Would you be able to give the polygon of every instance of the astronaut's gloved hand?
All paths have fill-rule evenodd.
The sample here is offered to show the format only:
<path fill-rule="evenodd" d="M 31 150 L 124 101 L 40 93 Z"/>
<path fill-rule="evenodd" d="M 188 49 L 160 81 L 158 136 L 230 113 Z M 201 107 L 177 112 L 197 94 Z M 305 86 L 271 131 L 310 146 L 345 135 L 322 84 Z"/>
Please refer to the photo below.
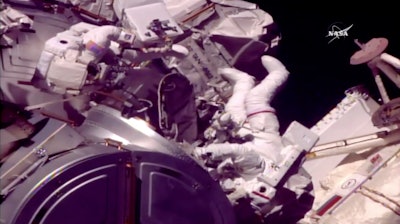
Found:
<path fill-rule="evenodd" d="M 231 115 L 231 119 L 240 126 L 246 121 L 246 117 L 245 100 L 246 96 L 254 85 L 254 81 L 253 77 L 244 72 L 241 71 L 234 68 L 219 68 L 218 72 L 224 79 L 228 80 L 233 87 L 233 91 L 232 95 L 229 99 L 225 106 L 225 111 Z"/>
<path fill-rule="evenodd" d="M 189 55 L 189 50 L 185 47 L 181 45 L 177 44 L 173 44 L 170 50 L 164 53 L 164 56 L 172 56 L 178 58 L 183 58 Z"/>

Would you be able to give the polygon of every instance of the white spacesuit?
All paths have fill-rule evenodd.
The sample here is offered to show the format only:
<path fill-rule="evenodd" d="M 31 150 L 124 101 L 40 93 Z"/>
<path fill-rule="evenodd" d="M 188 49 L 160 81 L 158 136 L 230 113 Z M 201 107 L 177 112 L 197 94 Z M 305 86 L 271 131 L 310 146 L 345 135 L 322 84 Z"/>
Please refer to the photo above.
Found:
<path fill-rule="evenodd" d="M 287 156 L 293 154 L 290 152 L 299 150 L 297 146 L 284 143 L 279 132 L 279 123 L 275 111 L 270 104 L 271 101 L 278 88 L 287 80 L 289 73 L 281 62 L 277 59 L 271 56 L 266 55 L 261 58 L 263 65 L 269 73 L 260 83 L 254 86 L 254 79 L 245 73 L 233 68 L 223 68 L 219 70 L 220 74 L 225 78 L 229 80 L 233 86 L 233 93 L 226 104 L 225 111 L 230 117 L 232 121 L 241 127 L 236 134 L 240 136 L 252 135 L 253 139 L 244 143 L 231 143 L 227 142 L 219 143 L 212 143 L 206 146 L 196 148 L 194 154 L 199 157 L 207 157 L 213 160 L 220 160 L 224 161 L 216 168 L 223 186 L 233 189 L 238 186 L 252 197 L 257 197 L 261 195 L 263 200 L 273 197 L 275 192 L 274 186 L 266 182 L 260 181 L 260 176 L 274 175 L 270 172 L 286 162 Z M 232 178 L 232 175 L 226 173 L 227 168 L 238 175 L 238 178 Z"/>
<path fill-rule="evenodd" d="M 233 68 L 223 68 L 219 70 L 220 74 L 227 79 L 233 84 L 233 93 L 226 104 L 225 112 L 230 115 L 232 121 L 243 127 L 238 132 L 239 135 L 251 134 L 255 137 L 252 141 L 241 144 L 227 143 L 221 143 L 211 144 L 205 147 L 199 148 L 195 151 L 200 155 L 209 154 L 213 157 L 235 157 L 236 161 L 239 157 L 248 156 L 254 152 L 264 158 L 255 162 L 249 166 L 253 168 L 259 166 L 261 162 L 265 159 L 271 160 L 277 163 L 281 160 L 280 151 L 284 148 L 279 131 L 279 123 L 274 110 L 270 105 L 271 100 L 278 87 L 279 87 L 287 80 L 289 72 L 285 68 L 280 61 L 273 57 L 268 55 L 261 57 L 262 63 L 269 73 L 269 75 L 257 85 L 254 87 L 254 78 L 245 73 Z M 259 168 L 258 172 L 262 172 L 263 168 Z M 239 169 L 243 171 L 249 169 Z"/>
<path fill-rule="evenodd" d="M 133 47 L 138 47 L 137 50 L 126 50 L 122 55 L 128 63 L 140 62 L 162 56 L 169 53 L 174 56 L 185 56 L 188 50 L 180 46 L 173 45 L 171 49 L 167 49 L 163 51 L 158 51 L 144 52 L 143 43 L 136 38 L 136 34 L 128 29 L 121 27 L 110 25 L 98 26 L 81 22 L 70 27 L 70 29 L 59 33 L 54 37 L 46 41 L 45 46 L 43 50 L 37 66 L 37 71 L 35 75 L 36 80 L 46 80 L 46 84 L 41 86 L 54 92 L 63 94 L 67 91 L 80 91 L 86 82 L 88 73 L 87 66 L 91 63 L 97 64 L 102 60 L 104 55 L 110 50 L 116 54 L 120 54 L 124 46 Z"/>

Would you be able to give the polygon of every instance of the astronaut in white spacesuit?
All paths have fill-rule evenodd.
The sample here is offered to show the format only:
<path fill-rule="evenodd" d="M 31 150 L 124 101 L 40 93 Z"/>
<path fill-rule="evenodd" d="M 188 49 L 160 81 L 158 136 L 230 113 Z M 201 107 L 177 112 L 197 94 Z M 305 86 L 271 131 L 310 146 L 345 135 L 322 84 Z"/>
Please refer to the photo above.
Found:
<path fill-rule="evenodd" d="M 234 204 L 239 198 L 246 197 L 250 197 L 253 203 L 259 207 L 268 206 L 269 202 L 274 198 L 277 191 L 276 186 L 292 164 L 294 158 L 300 155 L 301 148 L 295 144 L 286 142 L 279 133 L 279 123 L 274 109 L 270 104 L 279 87 L 283 85 L 287 79 L 289 74 L 284 65 L 277 59 L 269 55 L 265 55 L 261 57 L 262 64 L 269 73 L 261 82 L 256 85 L 253 77 L 244 72 L 238 70 L 234 68 L 220 68 L 219 73 L 233 85 L 233 93 L 226 104 L 224 117 L 229 117 L 231 121 L 238 126 L 237 131 L 230 132 L 237 136 L 253 136 L 252 140 L 242 143 L 220 142 L 215 142 L 202 147 L 197 147 L 194 151 L 194 155 L 200 158 L 212 161 L 222 161 L 215 170 L 216 175 L 213 175 L 219 180 L 222 187 L 225 191 L 229 193 L 228 197 Z"/>
<path fill-rule="evenodd" d="M 204 147 L 200 147 L 195 150 L 195 154 L 199 156 L 210 155 L 212 159 L 220 159 L 231 158 L 236 171 L 243 177 L 251 178 L 265 171 L 266 163 L 272 163 L 276 164 L 283 160 L 281 151 L 285 149 L 279 131 L 279 123 L 275 111 L 271 106 L 270 103 L 277 89 L 287 80 L 289 73 L 281 62 L 274 57 L 265 55 L 261 58 L 263 66 L 268 70 L 269 74 L 258 85 L 254 86 L 254 80 L 252 76 L 233 68 L 223 68 L 219 70 L 220 74 L 231 82 L 233 86 L 233 94 L 229 99 L 225 106 L 225 111 L 235 123 L 242 126 L 237 135 L 243 135 L 250 134 L 254 136 L 253 140 L 243 143 L 214 143 Z"/>
<path fill-rule="evenodd" d="M 112 52 L 117 55 L 122 54 L 124 59 L 129 63 L 145 61 L 168 54 L 176 56 L 185 56 L 187 49 L 174 45 L 170 48 L 165 47 L 161 50 L 158 48 L 147 50 L 141 41 L 136 38 L 136 34 L 130 29 L 111 25 L 98 26 L 83 22 L 81 22 L 70 27 L 70 29 L 59 33 L 54 37 L 46 41 L 45 46 L 43 50 L 37 66 L 37 70 L 33 81 L 38 83 L 38 87 L 62 94 L 68 91 L 80 91 L 87 82 L 88 74 L 87 68 L 89 64 L 98 64 L 108 52 Z M 138 48 L 136 50 L 129 50 L 122 52 L 125 46 Z M 46 83 L 41 85 L 45 79 Z"/>

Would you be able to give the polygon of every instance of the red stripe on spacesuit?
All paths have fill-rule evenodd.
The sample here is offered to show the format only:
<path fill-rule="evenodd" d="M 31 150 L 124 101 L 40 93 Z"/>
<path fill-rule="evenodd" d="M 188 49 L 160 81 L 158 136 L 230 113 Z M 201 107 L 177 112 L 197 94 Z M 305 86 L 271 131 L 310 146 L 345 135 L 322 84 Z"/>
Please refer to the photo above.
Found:
<path fill-rule="evenodd" d="M 252 191 L 252 193 L 265 199 L 270 200 L 272 199 L 267 196 L 256 191 Z"/>
<path fill-rule="evenodd" d="M 264 113 L 275 113 L 275 110 L 264 110 L 256 112 L 255 112 L 247 115 L 248 118 L 257 114 Z"/>

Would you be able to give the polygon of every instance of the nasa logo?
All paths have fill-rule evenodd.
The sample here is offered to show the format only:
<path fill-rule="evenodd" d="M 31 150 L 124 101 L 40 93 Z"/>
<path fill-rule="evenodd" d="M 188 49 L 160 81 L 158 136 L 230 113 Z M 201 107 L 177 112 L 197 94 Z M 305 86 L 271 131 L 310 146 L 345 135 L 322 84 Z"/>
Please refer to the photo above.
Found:
<path fill-rule="evenodd" d="M 348 31 L 352 28 L 353 24 L 347 27 L 348 28 L 341 29 L 339 25 L 340 24 L 333 24 L 329 26 L 328 33 L 326 37 L 330 37 L 331 38 L 328 44 L 337 39 L 340 39 L 342 37 L 347 37 L 348 35 Z"/>
<path fill-rule="evenodd" d="M 341 188 L 344 189 L 348 189 L 354 186 L 357 182 L 357 180 L 355 179 L 350 179 L 348 180 L 342 184 Z"/>

